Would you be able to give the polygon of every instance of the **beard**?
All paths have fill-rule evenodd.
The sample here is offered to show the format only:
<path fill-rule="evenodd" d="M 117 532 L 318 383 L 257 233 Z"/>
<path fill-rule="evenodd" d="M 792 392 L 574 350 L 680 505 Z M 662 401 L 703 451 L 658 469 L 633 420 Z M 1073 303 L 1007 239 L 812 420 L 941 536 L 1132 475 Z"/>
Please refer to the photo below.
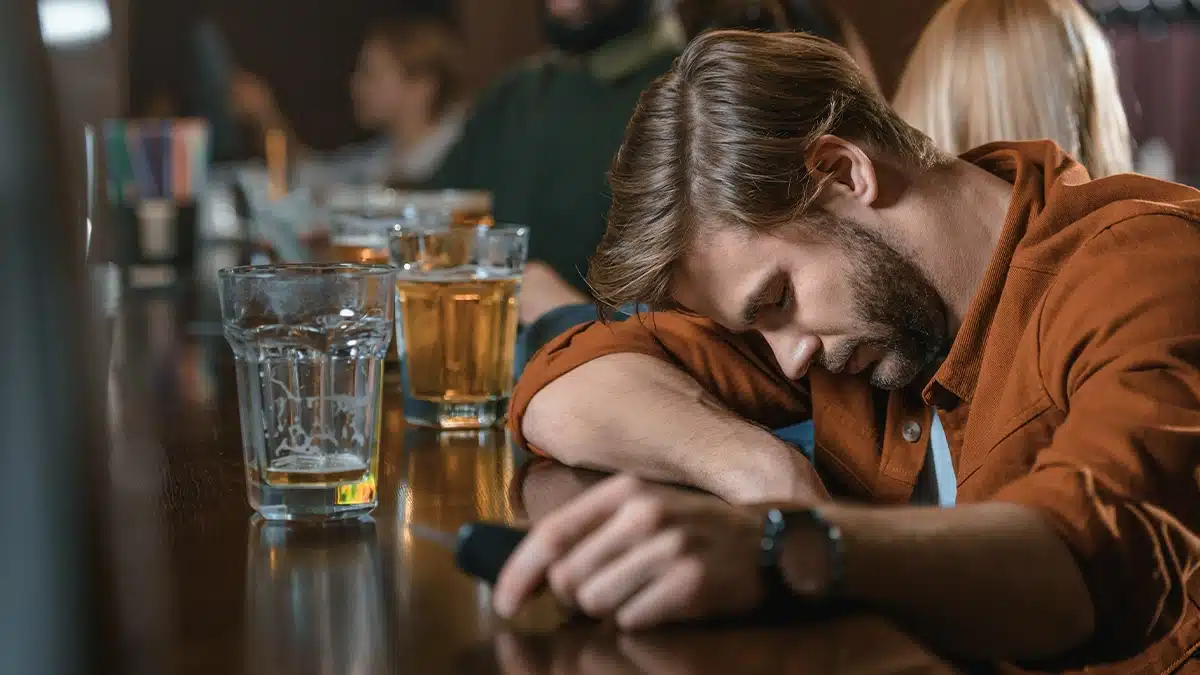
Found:
<path fill-rule="evenodd" d="M 859 347 L 874 347 L 884 355 L 875 365 L 870 378 L 872 385 L 885 390 L 899 389 L 907 386 L 945 351 L 948 341 L 947 315 L 944 303 L 932 284 L 912 259 L 860 224 L 832 217 L 829 222 L 817 226 L 826 232 L 831 231 L 851 262 L 851 285 L 856 323 L 864 327 L 863 335 L 831 346 L 820 354 L 820 364 L 832 373 L 841 372 Z"/>
<path fill-rule="evenodd" d="M 544 36 L 550 45 L 562 51 L 573 54 L 587 53 L 613 40 L 631 32 L 645 23 L 650 16 L 653 5 L 652 0 L 616 0 L 616 4 L 610 7 L 597 0 L 587 0 L 590 16 L 582 25 L 571 25 L 552 15 L 546 2 L 541 3 L 541 14 Z"/>

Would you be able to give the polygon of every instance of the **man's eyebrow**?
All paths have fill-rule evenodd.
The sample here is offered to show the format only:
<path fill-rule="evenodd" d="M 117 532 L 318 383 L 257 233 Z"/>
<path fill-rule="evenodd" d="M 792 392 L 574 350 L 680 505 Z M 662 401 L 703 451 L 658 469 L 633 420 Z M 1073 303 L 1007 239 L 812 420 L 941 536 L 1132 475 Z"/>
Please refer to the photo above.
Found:
<path fill-rule="evenodd" d="M 762 278 L 755 289 L 749 296 L 744 307 L 740 313 L 742 326 L 747 330 L 751 328 L 756 320 L 758 314 L 762 307 L 766 302 L 770 289 L 771 284 L 775 277 L 773 273 Z"/>

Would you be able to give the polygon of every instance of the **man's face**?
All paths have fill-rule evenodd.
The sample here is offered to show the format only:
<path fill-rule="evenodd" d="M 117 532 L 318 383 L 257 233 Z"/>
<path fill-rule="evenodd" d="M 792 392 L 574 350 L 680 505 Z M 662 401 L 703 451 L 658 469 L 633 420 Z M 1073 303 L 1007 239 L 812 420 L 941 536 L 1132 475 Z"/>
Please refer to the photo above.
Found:
<path fill-rule="evenodd" d="M 558 49 L 572 53 L 585 53 L 629 32 L 643 23 L 648 15 L 653 0 L 544 0 L 543 11 L 543 26 L 547 40 Z"/>
<path fill-rule="evenodd" d="M 833 373 L 868 374 L 873 385 L 887 390 L 907 386 L 941 354 L 947 346 L 947 313 L 941 298 L 914 262 L 873 232 L 855 222 L 824 215 L 812 222 L 772 235 L 721 228 L 701 235 L 692 247 L 674 281 L 674 298 L 683 306 L 711 318 L 735 332 L 755 330 L 766 339 L 786 377 L 799 380 L 814 363 Z"/>

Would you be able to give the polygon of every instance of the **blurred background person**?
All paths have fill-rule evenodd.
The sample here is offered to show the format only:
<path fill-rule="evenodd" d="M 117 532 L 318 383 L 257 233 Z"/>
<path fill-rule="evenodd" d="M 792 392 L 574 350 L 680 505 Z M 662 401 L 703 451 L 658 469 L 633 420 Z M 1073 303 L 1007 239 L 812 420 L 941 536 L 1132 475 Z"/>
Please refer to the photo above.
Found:
<path fill-rule="evenodd" d="M 1093 178 L 1132 171 L 1130 131 L 1118 87 L 1111 46 L 1099 25 L 1076 0 L 951 0 L 939 10 L 924 31 L 902 77 L 893 105 L 904 119 L 930 136 L 943 149 L 957 154 L 992 141 L 1050 139 L 1086 166 Z"/>
<path fill-rule="evenodd" d="M 828 0 L 680 0 L 678 12 L 689 39 L 706 30 L 725 29 L 737 29 L 771 31 L 803 31 L 828 39 L 841 45 L 850 53 L 859 67 L 878 88 L 878 84 L 870 54 L 856 28 L 836 3 Z"/>
<path fill-rule="evenodd" d="M 297 182 L 310 185 L 389 183 L 398 184 L 421 184 L 434 174 L 461 133 L 464 116 L 458 56 L 464 48 L 455 31 L 444 22 L 433 18 L 390 19 L 373 25 L 364 39 L 350 85 L 356 121 L 361 127 L 379 134 L 373 139 L 328 153 L 307 152 L 297 168 Z M 275 128 L 295 137 L 270 88 L 261 79 L 243 70 L 234 75 L 230 94 L 237 112 L 264 132 Z"/>
<path fill-rule="evenodd" d="M 609 202 L 606 174 L 643 87 L 666 71 L 685 41 L 679 22 L 655 0 L 542 0 L 540 7 L 543 34 L 550 48 L 502 77 L 487 90 L 476 105 L 462 137 L 432 181 L 431 187 L 486 190 L 493 194 L 496 222 L 524 224 L 531 228 L 530 257 L 546 265 L 533 265 L 532 270 L 550 270 L 576 293 L 587 292 L 583 278 L 589 258 L 603 234 Z M 539 287 L 536 271 L 522 285 L 522 305 L 532 303 Z"/>

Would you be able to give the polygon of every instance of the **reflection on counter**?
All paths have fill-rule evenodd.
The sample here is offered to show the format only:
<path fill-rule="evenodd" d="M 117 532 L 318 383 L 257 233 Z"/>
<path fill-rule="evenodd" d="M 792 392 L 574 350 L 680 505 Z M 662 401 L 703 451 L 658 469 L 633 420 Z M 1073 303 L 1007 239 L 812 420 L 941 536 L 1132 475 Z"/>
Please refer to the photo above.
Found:
<path fill-rule="evenodd" d="M 255 516 L 251 524 L 247 555 L 246 672 L 261 674 L 335 673 L 353 675 L 387 672 L 389 659 L 381 559 L 374 521 L 365 519 L 320 527 L 308 527 L 269 522 Z"/>

